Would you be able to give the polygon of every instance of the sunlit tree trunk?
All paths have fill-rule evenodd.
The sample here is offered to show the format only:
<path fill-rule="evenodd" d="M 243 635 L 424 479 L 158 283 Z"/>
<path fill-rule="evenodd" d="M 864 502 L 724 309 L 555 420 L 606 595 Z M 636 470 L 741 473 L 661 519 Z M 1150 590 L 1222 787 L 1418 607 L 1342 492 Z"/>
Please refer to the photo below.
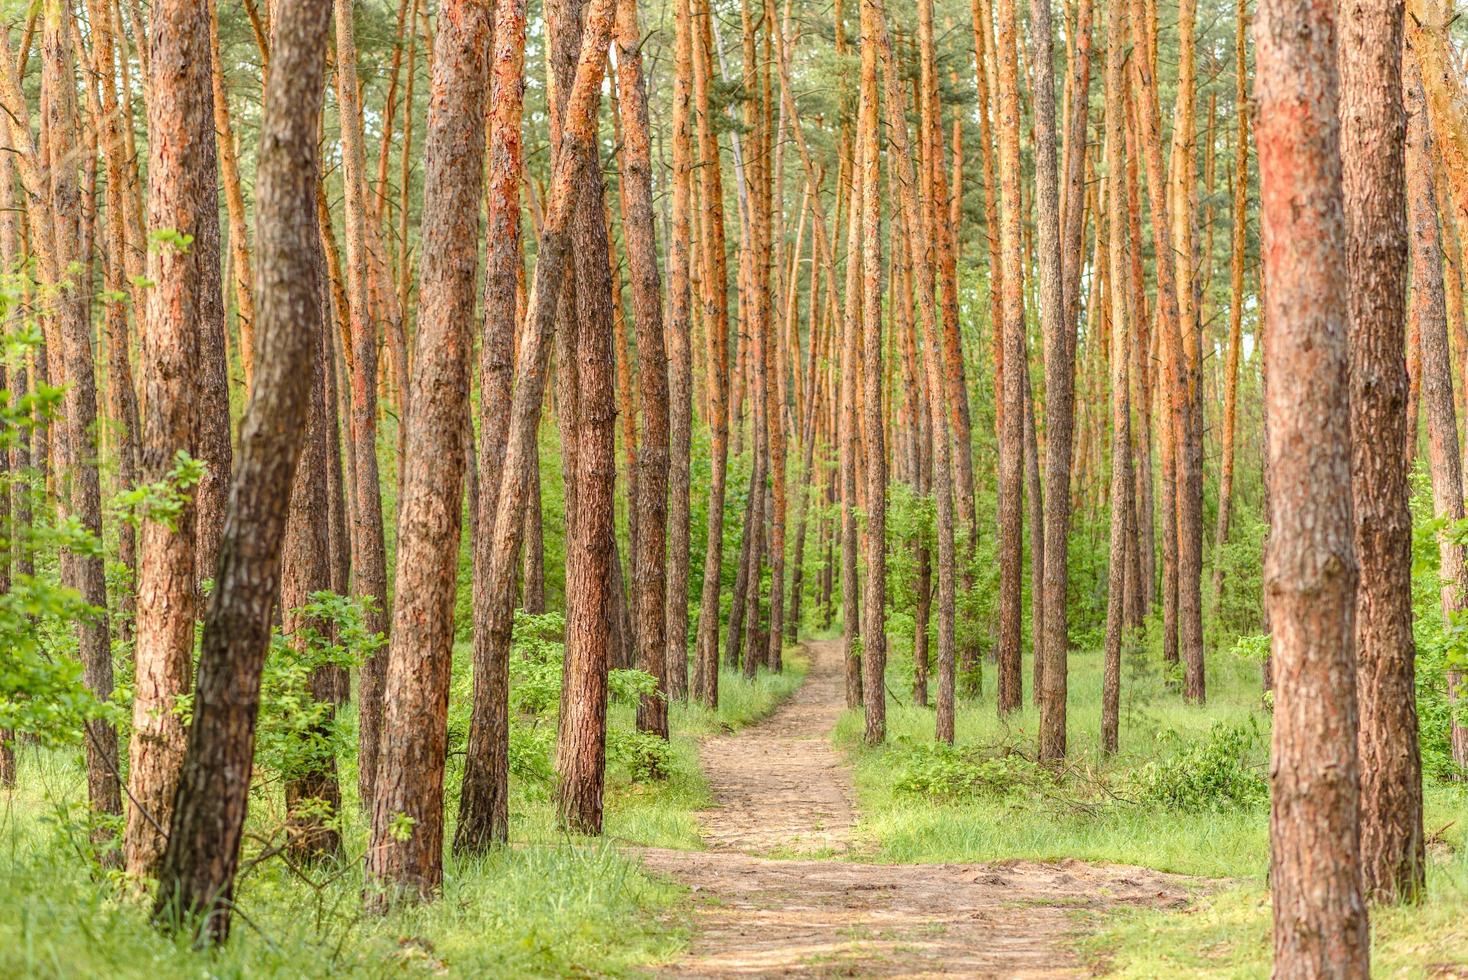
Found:
<path fill-rule="evenodd" d="M 272 612 L 280 583 L 281 555 L 287 513 L 311 410 L 313 372 L 301 366 L 318 362 L 322 325 L 318 232 L 312 207 L 317 173 L 317 120 L 323 95 L 322 74 L 329 7 L 325 0 L 301 0 L 282 4 L 273 28 L 273 60 L 267 83 L 258 180 L 260 266 L 259 357 L 250 404 L 242 424 L 240 468 L 232 491 L 215 586 L 206 611 L 193 715 L 155 906 L 155 915 L 180 923 L 200 916 L 197 929 L 217 943 L 228 937 L 234 884 L 248 800 L 262 669 L 270 641 Z"/>
<path fill-rule="evenodd" d="M 100 480 L 96 430 L 98 418 L 95 374 L 91 347 L 89 299 L 81 283 L 66 284 L 75 266 L 84 261 L 81 238 L 83 204 L 76 165 L 68 150 L 76 139 L 76 110 L 71 53 L 66 30 L 71 9 L 53 0 L 44 7 L 42 89 L 45 123 L 41 132 L 52 140 L 47 203 L 53 235 L 54 256 L 42 274 L 56 289 L 52 314 L 59 323 L 65 382 L 64 409 L 70 471 L 64 476 L 68 491 L 63 510 L 100 542 L 102 537 Z M 78 625 L 78 653 L 87 687 L 101 702 L 112 698 L 113 674 L 103 556 L 99 553 L 76 553 L 68 554 L 60 565 L 64 581 L 98 612 Z M 92 815 L 103 818 L 122 813 L 119 781 L 117 733 L 110 721 L 95 718 L 86 725 L 85 740 L 88 800 Z M 91 834 L 95 844 L 108 845 L 112 834 L 98 823 Z M 104 854 L 105 863 L 114 864 L 114 854 Z"/>
<path fill-rule="evenodd" d="M 1107 615 L 1106 620 L 1101 718 L 1102 752 L 1114 754 L 1119 746 L 1119 700 L 1121 653 L 1125 627 L 1124 591 L 1126 538 L 1132 501 L 1127 281 L 1127 227 L 1124 208 L 1126 143 L 1123 114 L 1126 110 L 1124 73 L 1123 12 L 1119 4 L 1113 3 L 1108 12 L 1106 79 L 1105 145 L 1107 249 L 1111 418 L 1111 461 Z"/>
<path fill-rule="evenodd" d="M 666 582 L 665 616 L 666 630 L 665 665 L 668 697 L 680 700 L 688 696 L 688 591 L 690 564 L 690 522 L 692 395 L 691 315 L 692 291 L 690 276 L 692 237 L 691 221 L 693 166 L 692 127 L 692 32 L 690 0 L 675 0 L 675 56 L 672 116 L 672 157 L 673 161 L 671 227 L 667 251 L 669 287 L 666 332 L 669 376 L 668 571 Z"/>
<path fill-rule="evenodd" d="M 861 10 L 861 93 L 859 111 L 860 164 L 857 177 L 862 186 L 863 271 L 861 304 L 863 308 L 862 378 L 867 439 L 865 464 L 866 486 L 866 582 L 864 605 L 862 661 L 865 714 L 864 742 L 869 745 L 879 744 L 886 739 L 886 630 L 886 511 L 887 469 L 882 410 L 883 391 L 879 157 L 876 23 L 881 14 L 877 0 L 863 0 Z"/>

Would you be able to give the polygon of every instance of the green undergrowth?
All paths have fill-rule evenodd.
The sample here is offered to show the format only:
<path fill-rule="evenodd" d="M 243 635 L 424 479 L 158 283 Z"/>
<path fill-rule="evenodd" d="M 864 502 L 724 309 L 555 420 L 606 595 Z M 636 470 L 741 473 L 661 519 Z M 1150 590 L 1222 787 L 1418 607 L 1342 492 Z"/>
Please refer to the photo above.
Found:
<path fill-rule="evenodd" d="M 1058 771 L 1035 763 L 1038 713 L 1031 702 L 1031 661 L 1024 661 L 1025 706 L 1002 721 L 994 708 L 991 665 L 985 664 L 986 695 L 959 700 L 955 746 L 934 744 L 934 711 L 910 703 L 911 666 L 899 641 L 889 673 L 888 742 L 876 748 L 862 745 L 862 714 L 846 711 L 833 736 L 853 761 L 861 814 L 858 831 L 875 860 L 898 862 L 970 862 L 1007 859 L 1066 860 L 1137 865 L 1201 878 L 1196 899 L 1184 910 L 1125 909 L 1095 920 L 1100 928 L 1086 940 L 1085 951 L 1096 971 L 1127 976 L 1268 976 L 1271 951 L 1268 891 L 1268 700 L 1261 695 L 1257 644 L 1248 639 L 1211 653 L 1207 666 L 1207 705 L 1184 704 L 1175 674 L 1162 668 L 1154 639 L 1144 635 L 1131 638 L 1122 665 L 1119 753 L 1109 759 L 1100 751 L 1101 653 L 1073 650 L 1069 657 L 1069 757 Z M 1428 895 L 1417 907 L 1373 910 L 1375 973 L 1384 976 L 1460 975 L 1441 971 L 1468 965 L 1468 928 L 1460 914 L 1468 895 L 1468 789 L 1428 771 L 1424 785 L 1429 843 Z M 1424 720 L 1424 742 L 1436 737 Z"/>
<path fill-rule="evenodd" d="M 517 666 L 513 687 L 522 698 L 512 726 L 511 845 L 480 858 L 460 860 L 446 853 L 443 895 L 430 905 L 400 908 L 379 919 L 361 914 L 362 862 L 368 834 L 357 800 L 354 752 L 341 755 L 343 862 L 316 868 L 295 867 L 272 853 L 285 819 L 278 783 L 257 775 L 246 832 L 233 937 L 220 951 L 199 951 L 148 926 L 147 903 L 85 858 L 84 779 L 76 748 L 20 747 L 19 789 L 0 796 L 0 976 L 73 977 L 581 976 L 622 975 L 675 956 L 687 941 L 689 916 L 683 888 L 643 872 L 636 857 L 619 852 L 617 844 L 691 848 L 700 846 L 693 814 L 712 799 L 697 763 L 697 741 L 712 733 L 736 730 L 768 714 L 800 685 L 808 663 L 792 651 L 783 673 L 747 681 L 736 672 L 722 671 L 720 710 L 675 704 L 671 713 L 672 738 L 664 745 L 635 733 L 635 696 L 644 675 L 614 677 L 609 726 L 605 837 L 595 841 L 567 837 L 556 828 L 552 801 L 556 697 L 536 689 L 535 670 Z M 446 836 L 451 842 L 468 720 L 466 692 L 451 708 Z M 355 746 L 355 709 L 349 706 L 339 718 L 341 744 Z M 455 650 L 455 685 L 470 683 L 468 645 Z M 541 661 L 558 661 L 559 645 L 552 636 Z"/>
<path fill-rule="evenodd" d="M 1096 972 L 1122 977 L 1191 976 L 1261 978 L 1270 976 L 1271 916 L 1267 884 L 1261 879 L 1252 879 L 1197 897 L 1186 910 L 1123 909 L 1112 914 L 1097 932 L 1087 938 L 1082 949 Z M 1456 977 L 1468 970 L 1468 923 L 1461 912 L 1468 903 L 1468 862 L 1461 851 L 1449 855 L 1441 845 L 1429 865 L 1427 898 L 1418 905 L 1372 909 L 1372 973 L 1381 977 Z"/>

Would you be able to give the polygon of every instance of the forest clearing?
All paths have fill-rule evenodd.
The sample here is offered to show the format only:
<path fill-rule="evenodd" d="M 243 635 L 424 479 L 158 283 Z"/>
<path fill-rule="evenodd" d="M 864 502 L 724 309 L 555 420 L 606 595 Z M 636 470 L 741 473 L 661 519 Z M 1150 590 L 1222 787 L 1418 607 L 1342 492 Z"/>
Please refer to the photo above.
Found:
<path fill-rule="evenodd" d="M 1468 532 L 1462 460 L 1468 444 L 1468 29 L 1447 0 L 0 0 L 0 977 L 782 976 L 1463 977 L 1468 969 Z"/>

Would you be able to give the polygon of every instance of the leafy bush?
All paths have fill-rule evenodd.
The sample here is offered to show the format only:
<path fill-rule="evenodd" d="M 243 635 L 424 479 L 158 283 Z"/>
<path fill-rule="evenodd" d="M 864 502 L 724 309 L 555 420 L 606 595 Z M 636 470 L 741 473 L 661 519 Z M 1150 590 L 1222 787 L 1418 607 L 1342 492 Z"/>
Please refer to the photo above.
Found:
<path fill-rule="evenodd" d="M 987 797 L 1002 798 L 1034 785 L 1046 775 L 1035 764 L 1017 754 L 987 756 L 976 750 L 940 744 L 909 745 L 899 764 L 900 775 L 893 786 L 896 792 L 903 795 L 948 802 Z"/>
<path fill-rule="evenodd" d="M 1181 750 L 1136 771 L 1131 776 L 1134 792 L 1142 797 L 1142 803 L 1180 811 L 1221 811 L 1239 808 L 1261 807 L 1268 802 L 1268 785 L 1259 765 L 1250 762 L 1250 755 L 1262 742 L 1261 732 L 1251 717 L 1249 724 L 1215 725 L 1204 739 L 1185 744 Z M 1169 731 L 1160 737 L 1171 740 L 1179 737 Z"/>

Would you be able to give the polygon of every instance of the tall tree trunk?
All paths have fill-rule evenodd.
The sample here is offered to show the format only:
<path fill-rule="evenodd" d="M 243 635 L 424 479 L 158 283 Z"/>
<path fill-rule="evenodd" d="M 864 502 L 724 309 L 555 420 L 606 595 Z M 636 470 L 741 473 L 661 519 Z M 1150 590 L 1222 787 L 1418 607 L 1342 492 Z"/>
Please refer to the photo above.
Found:
<path fill-rule="evenodd" d="M 187 737 L 174 703 L 190 688 L 196 600 L 194 507 L 186 505 L 173 523 L 146 514 L 140 526 L 135 692 L 130 760 L 125 858 L 128 871 L 139 876 L 154 876 L 162 854 Z M 217 214 L 211 145 L 213 133 L 209 99 L 208 9 L 192 0 L 160 0 L 152 5 L 150 24 L 151 75 L 148 103 L 148 225 L 154 231 L 166 229 L 197 236 L 210 214 Z M 148 278 L 152 282 L 141 330 L 142 433 L 141 476 L 148 484 L 167 480 L 179 453 L 194 450 L 202 345 L 197 316 L 205 278 L 200 267 L 205 260 L 203 249 L 160 246 L 148 251 Z"/>
<path fill-rule="evenodd" d="M 1239 360 L 1241 355 L 1243 306 L 1244 268 L 1246 259 L 1249 156 L 1249 96 L 1245 39 L 1248 21 L 1247 0 L 1239 0 L 1237 11 L 1235 113 L 1237 117 L 1237 144 L 1234 166 L 1232 248 L 1231 263 L 1231 294 L 1221 448 L 1222 455 L 1218 494 L 1218 509 L 1214 547 L 1213 590 L 1216 604 L 1221 600 L 1223 583 L 1223 550 L 1227 544 L 1231 517 L 1237 418 Z"/>
<path fill-rule="evenodd" d="M 329 8 L 325 0 L 282 2 L 273 30 L 273 59 L 267 82 L 257 192 L 259 212 L 259 354 L 251 400 L 242 428 L 240 469 L 236 475 L 215 586 L 206 612 L 193 715 L 155 902 L 155 915 L 167 921 L 192 922 L 212 941 L 222 942 L 229 934 L 233 890 L 249 793 L 261 674 L 270 639 L 272 610 L 277 596 L 287 512 L 311 407 L 312 373 L 300 365 L 317 362 L 323 327 L 318 234 L 312 206 L 317 176 L 317 121 L 323 96 L 322 75 Z"/>
<path fill-rule="evenodd" d="M 1000 427 L 998 488 L 999 534 L 998 560 L 1000 569 L 997 706 L 1001 716 L 1022 706 L 1021 641 L 1022 584 L 1023 466 L 1025 321 L 1021 232 L 1022 214 L 1019 139 L 1020 105 L 1014 0 L 998 0 L 997 20 L 1000 231 L 1003 290 L 1002 315 L 1002 348 L 1004 369 L 1000 397 L 1003 408 Z"/>
<path fill-rule="evenodd" d="M 101 493 L 96 439 L 97 411 L 96 385 L 91 345 L 88 297 L 79 283 L 68 288 L 61 277 L 84 259 L 80 242 L 82 203 L 76 166 L 66 149 L 74 142 L 76 105 L 66 19 L 73 14 L 57 0 L 50 0 L 44 7 L 42 102 L 46 112 L 44 131 L 52 142 L 49 192 L 54 258 L 48 273 L 57 289 L 54 314 L 59 322 L 65 368 L 64 407 L 71 468 L 65 512 L 101 542 Z M 112 697 L 113 675 L 103 558 L 100 553 L 72 553 L 62 564 L 63 577 L 97 613 L 78 625 L 78 654 L 88 689 L 103 703 Z M 96 818 L 122 814 L 116 730 L 108 720 L 96 719 L 86 725 L 86 762 L 89 809 Z M 99 822 L 92 831 L 94 844 L 109 846 L 111 834 Z M 113 864 L 114 854 L 104 854 L 104 860 Z"/>
<path fill-rule="evenodd" d="M 940 324 L 934 300 L 933 266 L 929 260 L 930 232 L 927 213 L 917 206 L 914 175 L 906 122 L 906 107 L 881 0 L 863 0 L 876 5 L 872 28 L 876 35 L 883 68 L 886 119 L 893 150 L 888 159 L 897 167 L 899 195 L 898 226 L 914 259 L 919 316 L 923 328 L 925 385 L 932 422 L 935 454 L 934 484 L 936 500 L 939 581 L 938 596 L 938 689 L 935 733 L 938 741 L 952 744 L 954 737 L 955 653 L 955 557 L 952 458 L 954 436 L 943 399 Z"/>
<path fill-rule="evenodd" d="M 668 555 L 665 608 L 665 669 L 669 699 L 684 699 L 689 693 L 688 660 L 688 594 L 691 540 L 690 523 L 692 392 L 691 317 L 692 290 L 690 278 L 692 236 L 691 221 L 693 167 L 692 126 L 692 32 L 690 0 L 675 0 L 675 55 L 672 116 L 673 163 L 671 225 L 667 254 L 669 276 L 667 338 L 669 385 Z"/>
<path fill-rule="evenodd" d="M 710 109 L 713 79 L 711 29 L 712 14 L 707 0 L 700 0 L 695 16 L 693 54 L 693 97 L 696 104 L 702 244 L 702 272 L 703 314 L 708 343 L 708 370 L 711 474 L 710 479 L 706 545 L 695 657 L 694 696 L 711 709 L 718 706 L 718 643 L 723 547 L 723 533 L 728 454 L 728 335 L 727 284 L 722 183 L 717 133 Z"/>
<path fill-rule="evenodd" d="M 1402 61 L 1406 117 L 1405 168 L 1411 263 L 1411 313 L 1423 340 L 1423 397 L 1428 421 L 1429 453 L 1435 516 L 1450 523 L 1464 519 L 1462 474 L 1449 354 L 1438 203 L 1432 171 L 1433 147 L 1416 59 L 1409 54 Z M 1374 691 L 1379 718 L 1393 724 L 1369 744 L 1366 738 L 1366 680 L 1358 670 L 1358 695 L 1362 700 L 1362 839 L 1363 885 L 1368 897 L 1381 901 L 1414 901 L 1424 888 L 1423 804 L 1413 661 L 1408 657 L 1386 678 L 1396 689 Z M 1438 535 L 1444 621 L 1468 607 L 1465 549 L 1444 529 Z M 1381 768 L 1381 774 L 1367 772 L 1369 763 Z M 1394 711 L 1394 716 L 1380 717 L 1383 709 Z"/>
<path fill-rule="evenodd" d="M 862 186 L 863 279 L 862 283 L 864 412 L 867 436 L 865 471 L 867 483 L 866 532 L 866 583 L 864 606 L 862 659 L 865 712 L 864 742 L 869 745 L 881 744 L 886 739 L 886 629 L 886 454 L 882 414 L 883 394 L 882 329 L 878 104 L 876 20 L 882 15 L 876 0 L 863 0 L 861 11 L 861 90 L 858 138 L 860 149 L 859 181 Z"/>
<path fill-rule="evenodd" d="M 635 0 L 619 0 L 617 16 L 617 64 L 623 131 L 621 189 L 624 233 L 632 287 L 639 375 L 638 389 L 643 425 L 637 463 L 636 501 L 638 534 L 633 559 L 633 591 L 637 627 L 638 667 L 657 679 L 657 689 L 638 704 L 638 730 L 668 737 L 665 628 L 665 567 L 669 477 L 669 381 L 652 199 L 651 158 L 647 93 L 640 50 L 642 39 Z"/>
<path fill-rule="evenodd" d="M 1421 881 L 1420 765 L 1416 734 L 1411 566 L 1412 528 L 1403 445 L 1407 385 L 1404 330 L 1408 243 L 1405 208 L 1404 125 L 1401 72 L 1403 3 L 1393 1 L 1362 9 L 1344 18 L 1339 43 L 1342 190 L 1347 232 L 1353 514 L 1359 576 L 1356 595 L 1357 700 L 1360 720 L 1362 885 L 1367 897 L 1406 898 Z M 1432 172 L 1425 156 L 1414 181 L 1430 184 Z M 1441 248 L 1431 258 L 1440 278 Z M 1436 323 L 1446 347 L 1445 319 Z"/>
<path fill-rule="evenodd" d="M 1129 342 L 1127 247 L 1128 230 L 1123 210 L 1126 140 L 1122 114 L 1126 111 L 1124 73 L 1123 12 L 1119 3 L 1113 3 L 1108 13 L 1106 81 L 1105 143 L 1107 250 L 1109 317 L 1110 325 L 1109 352 L 1112 429 L 1108 569 L 1108 596 L 1105 638 L 1101 719 L 1102 751 L 1114 755 L 1119 747 L 1119 699 L 1121 656 L 1125 619 L 1124 600 L 1125 554 L 1132 497 L 1130 426 Z"/>
<path fill-rule="evenodd" d="M 556 806 L 561 824 L 574 833 L 601 833 L 605 748 L 607 677 L 612 636 L 608 626 L 613 610 L 615 435 L 610 265 L 603 204 L 604 191 L 598 152 L 592 146 L 580 172 L 579 200 L 571 231 L 576 273 L 577 346 L 575 352 L 578 391 L 574 509 L 568 523 L 565 673 L 558 733 Z M 552 52 L 557 78 L 563 81 L 581 43 L 580 0 L 571 0 L 548 13 Z M 590 23 L 602 16 L 601 0 L 593 0 L 585 34 L 604 42 L 605 33 Z"/>
<path fill-rule="evenodd" d="M 1354 631 L 1356 562 L 1351 534 L 1348 275 L 1339 259 L 1348 244 L 1341 189 L 1334 3 L 1323 0 L 1261 0 L 1254 25 L 1265 293 L 1264 320 L 1266 371 L 1291 383 L 1271 385 L 1268 392 L 1268 479 L 1273 521 L 1265 570 L 1265 595 L 1273 632 L 1274 717 L 1271 770 L 1271 889 L 1273 898 L 1275 974 L 1281 977 L 1366 977 L 1369 973 L 1369 925 L 1360 882 L 1360 831 Z"/>
<path fill-rule="evenodd" d="M 1078 269 L 1080 241 L 1078 222 L 1072 257 L 1063 238 L 1057 157 L 1054 81 L 1051 52 L 1053 46 L 1050 0 L 1031 0 L 1031 28 L 1035 37 L 1035 113 L 1037 184 L 1036 196 L 1040 276 L 1040 311 L 1044 341 L 1046 459 L 1042 526 L 1031 529 L 1043 548 L 1042 589 L 1036 599 L 1044 605 L 1041 629 L 1033 638 L 1037 678 L 1034 694 L 1041 707 L 1039 756 L 1043 759 L 1061 759 L 1066 752 L 1068 542 L 1070 519 L 1070 483 L 1074 424 L 1076 311 L 1067 308 L 1067 263 Z M 1070 151 L 1083 164 L 1085 87 L 1072 97 L 1081 100 L 1079 137 L 1072 137 Z M 1082 0 L 1084 20 L 1080 44 L 1090 47 L 1090 0 Z M 1079 212 L 1080 180 L 1068 181 L 1073 205 Z M 1078 282 L 1068 288 L 1074 294 L 1078 289 Z"/>
<path fill-rule="evenodd" d="M 434 53 L 425 157 L 423 239 L 419 289 L 420 315 L 413 359 L 396 570 L 397 595 L 385 683 L 380 768 L 374 796 L 367 873 L 374 889 L 366 896 L 369 909 L 382 909 L 393 897 L 427 898 L 442 885 L 443 789 L 447 748 L 447 718 L 465 455 L 471 340 L 468 327 L 474 308 L 480 206 L 483 190 L 490 12 L 486 4 L 472 0 L 447 0 L 441 8 Z M 408 834 L 397 832 L 404 816 L 411 822 Z"/>
<path fill-rule="evenodd" d="M 351 453 L 354 469 L 352 555 L 353 592 L 368 603 L 363 626 L 369 634 L 388 635 L 389 614 L 382 504 L 377 449 L 378 328 L 369 302 L 366 181 L 352 2 L 335 0 L 337 110 L 341 121 L 343 193 L 346 234 L 347 302 L 351 328 Z M 383 712 L 383 698 L 387 653 L 385 645 L 362 664 L 359 694 L 359 797 L 364 811 L 372 813 Z"/>
<path fill-rule="evenodd" d="M 515 576 L 525 523 L 522 519 L 538 465 L 537 431 L 544 401 L 549 358 L 559 320 L 560 298 L 571 260 L 570 222 L 579 203 L 580 171 L 591 160 L 605 59 L 605 46 L 611 31 L 613 0 L 595 0 L 563 112 L 561 144 L 553 159 L 554 174 L 539 241 L 538 256 L 518 355 L 505 456 L 488 573 L 487 606 L 482 626 L 476 623 L 475 656 L 475 692 L 455 848 L 458 853 L 477 853 L 507 839 L 508 809 L 509 654 L 513 621 Z M 497 44 L 519 44 L 512 34 L 497 31 Z"/>
<path fill-rule="evenodd" d="M 841 540 L 841 585 L 843 616 L 843 656 L 846 666 L 846 704 L 849 709 L 863 704 L 863 677 L 860 660 L 860 635 L 857 510 L 857 457 L 860 445 L 857 416 L 857 379 L 860 375 L 860 345 L 864 313 L 861 282 L 864 249 L 868 246 L 862 231 L 862 198 L 864 187 L 860 179 L 853 177 L 850 184 L 845 302 L 841 359 L 841 428 L 839 438 L 839 462 L 841 486 L 840 534 Z"/>

